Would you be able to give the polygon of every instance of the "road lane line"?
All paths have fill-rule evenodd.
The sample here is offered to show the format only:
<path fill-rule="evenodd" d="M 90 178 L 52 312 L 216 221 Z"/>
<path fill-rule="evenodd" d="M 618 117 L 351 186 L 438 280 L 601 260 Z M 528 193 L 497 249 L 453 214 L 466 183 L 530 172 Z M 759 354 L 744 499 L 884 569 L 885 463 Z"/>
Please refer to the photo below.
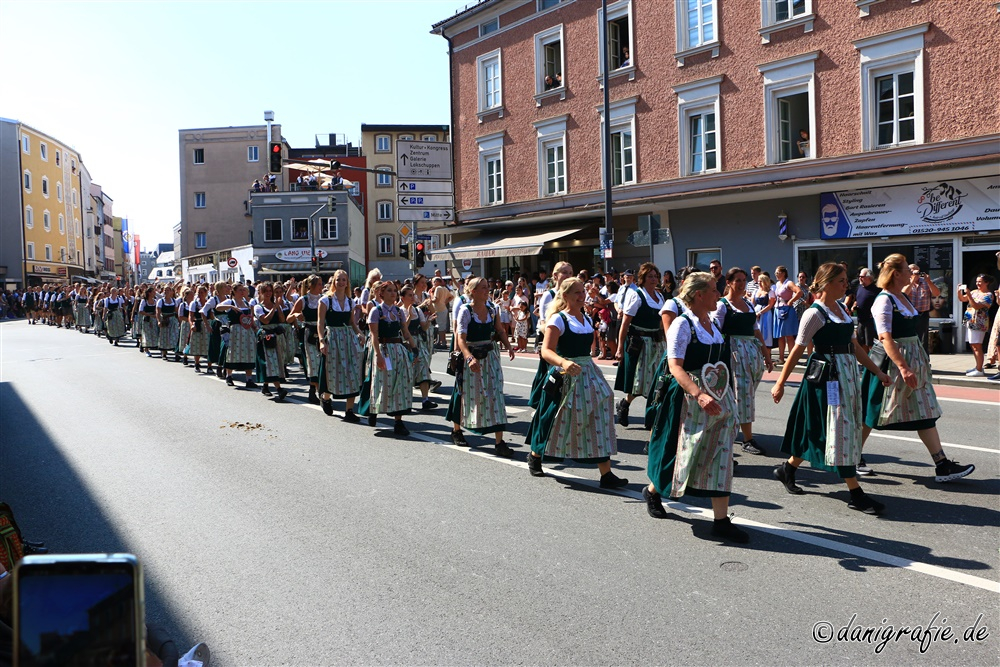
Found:
<path fill-rule="evenodd" d="M 955 448 L 959 448 L 968 450 L 979 451 L 996 454 L 1000 454 L 1000 450 L 952 443 L 941 443 L 942 447 Z M 883 434 L 873 431 L 870 436 L 888 439 L 912 442 L 923 443 L 919 438 L 889 435 Z"/>
<path fill-rule="evenodd" d="M 996 407 L 1000 407 L 1000 403 L 993 401 L 988 401 L 969 399 L 952 398 L 937 396 L 938 402 L 942 401 L 971 404 L 982 405 L 986 405 Z"/>

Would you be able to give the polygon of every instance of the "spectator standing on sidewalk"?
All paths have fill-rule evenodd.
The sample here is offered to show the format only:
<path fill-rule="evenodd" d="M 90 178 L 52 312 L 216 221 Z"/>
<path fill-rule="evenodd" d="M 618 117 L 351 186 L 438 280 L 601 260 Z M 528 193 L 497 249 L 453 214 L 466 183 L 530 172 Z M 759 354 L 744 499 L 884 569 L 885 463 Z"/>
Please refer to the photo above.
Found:
<path fill-rule="evenodd" d="M 979 274 L 976 279 L 976 289 L 969 291 L 964 284 L 959 287 L 959 300 L 968 305 L 964 314 L 964 321 L 968 331 L 967 339 L 973 353 L 976 366 L 967 372 L 968 377 L 983 377 L 985 374 L 983 370 L 984 364 L 983 342 L 989 329 L 988 322 L 988 313 L 993 303 L 993 295 L 990 289 L 992 277 L 985 274 Z"/>
<path fill-rule="evenodd" d="M 931 299 L 940 296 L 940 289 L 928 278 L 927 274 L 922 272 L 918 264 L 910 264 L 910 281 L 902 291 L 919 313 L 917 320 L 917 335 L 926 352 L 929 353 L 928 344 L 928 334 L 931 304 Z"/>
<path fill-rule="evenodd" d="M 859 285 L 856 292 L 855 311 L 858 320 L 857 333 L 857 340 L 860 345 L 867 353 L 878 339 L 873 315 L 871 309 L 875 299 L 882 290 L 875 283 L 870 269 L 862 268 L 859 275 Z"/>

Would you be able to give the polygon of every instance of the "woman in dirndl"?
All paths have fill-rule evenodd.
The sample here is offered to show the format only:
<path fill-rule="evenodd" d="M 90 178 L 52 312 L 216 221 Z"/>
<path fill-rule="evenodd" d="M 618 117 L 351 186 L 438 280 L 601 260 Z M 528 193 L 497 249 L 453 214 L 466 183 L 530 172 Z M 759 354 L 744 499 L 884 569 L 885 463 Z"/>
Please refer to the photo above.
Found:
<path fill-rule="evenodd" d="M 942 413 L 932 384 L 929 358 L 917 334 L 918 312 L 901 291 L 910 281 L 910 267 L 902 254 L 891 254 L 882 263 L 877 284 L 883 290 L 872 303 L 872 314 L 879 339 L 873 347 L 870 354 L 882 368 L 886 369 L 891 383 L 886 389 L 872 371 L 866 371 L 862 378 L 864 423 L 862 447 L 873 429 L 895 431 L 916 431 L 935 464 L 935 481 L 939 483 L 949 482 L 967 476 L 975 470 L 975 465 L 963 465 L 945 456 L 936 424 Z"/>
<path fill-rule="evenodd" d="M 731 367 L 734 378 L 734 397 L 736 405 L 736 418 L 743 435 L 742 450 L 748 454 L 762 455 L 764 451 L 753 437 L 752 427 L 755 420 L 755 393 L 762 379 L 764 370 L 773 371 L 773 363 L 764 345 L 763 336 L 759 329 L 754 308 L 745 295 L 747 275 L 743 269 L 734 266 L 726 274 L 727 291 L 725 296 L 721 298 L 713 317 L 716 325 L 726 338 L 731 352 Z"/>
<path fill-rule="evenodd" d="M 155 287 L 149 285 L 143 294 L 143 298 L 139 300 L 136 307 L 139 317 L 141 334 L 140 347 L 146 353 L 147 357 L 152 357 L 152 350 L 159 347 L 159 328 L 156 315 Z"/>
<path fill-rule="evenodd" d="M 202 309 L 202 313 L 210 328 L 208 344 L 207 365 L 206 373 L 213 373 L 213 364 L 216 365 L 215 373 L 220 378 L 224 376 L 223 355 L 223 318 L 217 316 L 215 311 L 218 305 L 228 299 L 232 289 L 230 285 L 222 280 L 214 284 L 214 292 L 208 299 Z"/>
<path fill-rule="evenodd" d="M 660 272 L 654 264 L 647 262 L 640 266 L 636 279 L 635 287 L 625 289 L 625 295 L 620 298 L 622 314 L 616 358 L 619 362 L 614 386 L 615 390 L 624 392 L 626 396 L 616 405 L 616 421 L 624 427 L 628 427 L 629 407 L 636 396 L 646 396 L 655 383 L 655 369 L 666 349 L 661 318 L 659 312 L 665 301 L 658 289 L 660 281 Z"/>
<path fill-rule="evenodd" d="M 277 395 L 276 402 L 284 402 L 288 392 L 280 385 L 285 379 L 283 360 L 283 328 L 284 316 L 279 304 L 275 300 L 274 295 L 275 287 L 269 282 L 262 282 L 256 290 L 257 301 L 253 308 L 255 317 L 260 324 L 257 343 L 256 368 L 257 380 L 262 383 L 262 395 L 269 397 L 273 395 L 269 385 L 274 384 Z"/>
<path fill-rule="evenodd" d="M 455 323 L 455 343 L 464 360 L 455 378 L 455 388 L 450 401 L 446 417 L 453 425 L 451 440 L 457 446 L 470 447 L 463 434 L 463 428 L 480 435 L 493 433 L 495 438 L 495 455 L 509 459 L 514 453 L 502 438 L 507 425 L 503 383 L 503 374 L 499 352 L 493 340 L 497 339 L 513 361 L 515 354 L 513 348 L 503 336 L 496 313 L 489 306 L 489 284 L 485 278 L 477 277 L 467 281 L 465 288 L 468 301 L 458 312 Z"/>
<path fill-rule="evenodd" d="M 665 389 L 669 381 L 670 372 L 669 365 L 669 357 L 665 349 L 655 369 L 654 379 L 646 395 L 647 401 L 644 417 L 644 428 L 650 430 L 660 403 L 665 394 Z M 687 306 L 678 297 L 668 295 L 661 282 L 660 292 L 664 295 L 664 302 L 659 311 L 663 332 L 668 331 L 675 318 L 687 310 Z M 686 276 L 696 271 L 696 267 L 686 266 L 678 271 L 677 279 L 682 283 Z M 642 453 L 648 455 L 648 441 Z"/>
<path fill-rule="evenodd" d="M 74 302 L 76 314 L 75 315 L 75 322 L 77 330 L 83 333 L 88 329 L 94 325 L 91 316 L 88 306 L 90 298 L 90 289 L 82 285 L 76 290 Z"/>
<path fill-rule="evenodd" d="M 258 387 L 253 379 L 257 358 L 257 325 L 251 308 L 247 300 L 248 294 L 248 286 L 238 282 L 232 289 L 232 297 L 219 304 L 215 309 L 228 322 L 229 332 L 229 339 L 222 354 L 227 384 L 234 387 L 233 371 L 244 371 L 246 375 L 246 389 Z"/>
<path fill-rule="evenodd" d="M 371 398 L 359 406 L 361 414 L 367 415 L 369 425 L 374 426 L 379 412 L 394 417 L 394 433 L 402 437 L 409 436 L 409 431 L 402 420 L 403 416 L 410 413 L 412 404 L 413 372 L 411 350 L 415 345 L 405 325 L 406 315 L 397 304 L 397 288 L 393 282 L 375 282 L 370 290 L 371 308 L 368 315 L 369 337 L 371 347 L 370 360 L 364 380 L 369 386 L 368 394 Z"/>
<path fill-rule="evenodd" d="M 614 420 L 614 392 L 591 356 L 594 330 L 591 320 L 584 312 L 586 289 L 583 281 L 578 278 L 568 278 L 562 281 L 557 296 L 549 305 L 545 327 L 542 357 L 550 368 L 539 406 L 533 417 L 531 449 L 527 457 L 529 472 L 532 476 L 545 476 L 542 467 L 543 456 L 552 460 L 572 459 L 582 463 L 596 464 L 601 474 L 600 488 L 620 488 L 629 484 L 627 479 L 617 477 L 612 471 L 610 457 L 618 452 Z"/>
<path fill-rule="evenodd" d="M 293 306 L 290 314 L 289 319 L 301 326 L 300 331 L 305 360 L 305 366 L 306 376 L 309 382 L 308 402 L 317 405 L 322 404 L 318 395 L 320 365 L 321 359 L 318 330 L 318 322 L 319 302 L 322 297 L 323 289 L 323 282 L 320 276 L 313 274 L 307 277 L 300 285 L 300 297 Z"/>
<path fill-rule="evenodd" d="M 194 368 L 196 372 L 201 372 L 201 358 L 208 356 L 209 346 L 210 326 L 203 312 L 208 296 L 208 287 L 203 284 L 197 287 L 197 295 L 189 306 L 189 314 L 188 318 L 190 329 L 190 334 L 185 353 L 194 357 L 195 364 Z"/>
<path fill-rule="evenodd" d="M 719 298 L 714 275 L 704 272 L 692 272 L 684 279 L 678 295 L 688 309 L 675 318 L 667 333 L 670 378 L 653 423 L 650 437 L 647 471 L 651 483 L 642 490 L 648 513 L 655 518 L 665 518 L 667 514 L 662 504 L 661 493 L 676 499 L 686 494 L 711 498 L 714 519 L 711 534 L 720 539 L 740 543 L 749 542 L 749 535 L 731 523 L 728 512 L 732 481 L 732 434 L 735 429 L 735 402 L 730 381 L 729 354 L 725 339 L 712 320 Z"/>
<path fill-rule="evenodd" d="M 119 346 L 119 339 L 125 335 L 125 301 L 120 295 L 117 287 L 113 287 L 110 292 L 110 296 L 104 299 L 102 303 L 106 333 L 109 344 Z"/>
<path fill-rule="evenodd" d="M 163 296 L 156 302 L 156 317 L 158 324 L 158 347 L 163 361 L 167 361 L 167 352 L 172 352 L 174 356 L 174 361 L 178 361 L 179 357 L 177 352 L 180 330 L 180 323 L 178 317 L 178 303 L 175 297 L 173 285 L 166 285 Z"/>
<path fill-rule="evenodd" d="M 856 467 L 860 459 L 862 446 L 862 394 L 858 363 L 862 363 L 884 386 L 891 383 L 889 377 L 878 368 L 856 342 L 853 320 L 838 301 L 845 296 L 849 283 L 845 267 L 834 263 L 825 263 L 816 272 L 810 291 L 817 297 L 803 317 L 793 346 L 779 378 L 770 392 L 776 404 L 781 401 L 786 381 L 809 344 L 814 346 L 789 415 L 781 449 L 790 458 L 773 470 L 774 477 L 783 484 L 790 495 L 801 495 L 805 491 L 795 483 L 796 471 L 803 461 L 808 461 L 812 467 L 836 473 L 846 484 L 851 494 L 847 508 L 873 515 L 881 514 L 885 506 L 865 494 L 857 480 Z"/>
<path fill-rule="evenodd" d="M 182 362 L 184 366 L 188 366 L 189 362 L 188 357 L 188 345 L 190 337 L 191 328 L 189 319 L 191 306 L 194 300 L 195 293 L 192 288 L 186 286 L 181 289 L 178 307 L 179 333 L 177 348 L 176 349 L 177 353 L 182 355 Z"/>
<path fill-rule="evenodd" d="M 416 306 L 416 293 L 414 288 L 405 284 L 400 291 L 400 301 L 407 318 L 406 325 L 411 337 L 416 343 L 413 363 L 414 385 L 420 389 L 422 397 L 421 410 L 426 412 L 437 408 L 438 404 L 429 398 L 429 394 L 432 383 L 431 369 L 432 347 L 430 332 L 431 319 L 425 311 L 426 306 Z"/>
<path fill-rule="evenodd" d="M 96 292 L 92 294 L 91 301 L 91 306 L 93 314 L 93 334 L 99 337 L 105 332 L 106 326 L 105 320 L 104 299 L 109 295 L 98 288 Z"/>
<path fill-rule="evenodd" d="M 344 422 L 357 424 L 360 420 L 353 409 L 362 384 L 363 356 L 360 342 L 361 334 L 354 316 L 355 303 L 350 294 L 350 284 L 348 274 L 342 270 L 336 270 L 332 278 L 332 288 L 320 300 L 318 314 L 318 329 L 321 356 L 319 378 L 319 389 L 321 393 L 321 405 L 325 414 L 333 416 L 333 398 L 345 400 Z"/>
<path fill-rule="evenodd" d="M 537 308 L 536 312 L 540 323 L 544 323 L 548 306 L 553 300 L 562 282 L 566 279 L 572 277 L 574 273 L 573 268 L 568 262 L 562 261 L 553 266 L 552 276 L 554 283 L 554 287 L 544 291 L 537 297 L 536 304 Z M 537 410 L 541 400 L 543 388 L 550 367 L 540 355 L 537 371 L 531 385 L 528 403 L 531 408 Z M 532 438 L 530 427 L 526 437 L 529 444 Z M 544 327 L 540 325 L 539 329 L 544 332 Z"/>

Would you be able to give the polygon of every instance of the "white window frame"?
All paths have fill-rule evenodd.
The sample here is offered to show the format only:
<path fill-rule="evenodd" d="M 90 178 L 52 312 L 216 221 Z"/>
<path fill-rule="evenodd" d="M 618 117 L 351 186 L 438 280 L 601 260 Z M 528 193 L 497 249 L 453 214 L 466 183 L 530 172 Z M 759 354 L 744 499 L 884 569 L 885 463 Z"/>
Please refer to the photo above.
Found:
<path fill-rule="evenodd" d="M 500 48 L 479 56 L 476 61 L 477 67 L 477 105 L 479 122 L 483 122 L 483 117 L 488 114 L 497 113 L 499 117 L 503 118 L 503 74 L 501 52 Z M 497 69 L 496 82 L 493 105 L 487 107 L 487 69 L 495 65 Z"/>
<path fill-rule="evenodd" d="M 35 243 L 29 240 L 26 244 L 26 259 L 31 260 L 35 260 Z"/>
<path fill-rule="evenodd" d="M 339 230 L 338 219 L 337 217 L 328 216 L 318 218 L 319 232 L 319 236 L 320 240 L 333 241 L 339 241 Z M 330 225 L 331 221 L 333 234 L 330 234 Z"/>
<path fill-rule="evenodd" d="M 410 134 L 400 134 L 398 137 L 397 141 L 413 141 L 414 139 L 414 135 Z"/>
<path fill-rule="evenodd" d="M 63 190 L 61 182 L 57 181 L 56 184 L 56 196 L 59 203 L 63 202 Z"/>
<path fill-rule="evenodd" d="M 852 42 L 860 57 L 862 151 L 870 151 L 896 147 L 923 144 L 925 140 L 924 77 L 924 35 L 931 24 L 924 23 Z M 914 119 L 914 141 L 878 146 L 877 107 L 877 94 L 875 90 L 875 79 L 886 75 L 907 72 L 913 71 Z"/>
<path fill-rule="evenodd" d="M 247 146 L 247 162 L 259 162 L 259 146 L 253 145 Z"/>
<path fill-rule="evenodd" d="M 50 212 L 46 209 L 47 210 L 43 210 L 43 228 L 47 231 L 51 231 L 51 216 Z"/>
<path fill-rule="evenodd" d="M 551 6 L 547 7 L 544 6 L 544 3 L 550 0 L 536 0 L 536 11 L 541 12 L 555 9 L 564 0 L 554 0 L 554 2 Z"/>
<path fill-rule="evenodd" d="M 388 134 L 379 134 L 375 136 L 375 153 L 392 153 L 392 137 Z"/>
<path fill-rule="evenodd" d="M 819 56 L 819 50 L 759 65 L 758 69 L 764 78 L 765 130 L 765 154 L 766 164 L 776 164 L 797 160 L 814 159 L 817 153 L 816 144 L 815 63 Z M 787 160 L 781 160 L 779 130 L 779 98 L 807 92 L 808 106 L 809 156 Z"/>
<path fill-rule="evenodd" d="M 634 80 L 636 69 L 636 55 L 634 46 L 635 40 L 635 35 L 632 6 L 632 0 L 620 0 L 607 6 L 607 22 L 616 21 L 627 16 L 629 34 L 628 39 L 629 65 L 612 69 L 609 62 L 609 78 L 626 75 L 629 81 Z M 607 44 L 602 43 L 600 38 L 602 11 L 599 7 L 596 11 L 598 23 L 599 58 L 606 58 Z M 602 60 L 598 59 L 598 82 L 602 84 L 603 78 L 600 69 Z M 607 36 L 610 40 L 610 30 Z"/>
<path fill-rule="evenodd" d="M 265 218 L 263 222 L 263 230 L 264 236 L 263 240 L 265 243 L 278 242 L 283 241 L 283 219 L 279 218 Z M 278 222 L 277 228 L 278 234 L 277 238 L 268 238 L 268 222 Z"/>
<path fill-rule="evenodd" d="M 192 164 L 197 165 L 205 165 L 205 148 L 193 148 L 192 153 Z M 198 152 L 201 151 L 201 161 L 198 160 Z"/>
<path fill-rule="evenodd" d="M 542 100 L 549 97 L 558 96 L 560 100 L 564 100 L 566 96 L 565 74 L 565 60 L 566 46 L 564 38 L 564 25 L 559 24 L 534 35 L 535 73 L 535 96 L 536 106 L 540 107 Z M 562 78 L 560 85 L 546 90 L 544 82 L 547 72 L 546 47 L 558 41 L 560 46 L 558 73 Z"/>
<path fill-rule="evenodd" d="M 639 98 L 636 96 L 611 102 L 609 108 L 612 136 L 627 130 L 631 136 L 631 159 L 632 179 L 613 185 L 613 187 L 638 183 L 637 165 L 636 158 L 637 154 L 636 129 L 635 124 L 636 106 Z M 603 144 L 603 129 L 604 125 L 603 104 L 596 107 L 599 119 Z M 612 181 L 614 184 L 614 159 L 612 165 Z M 624 176 L 624 163 L 623 161 L 622 172 Z M 614 142 L 611 149 L 614 150 Z"/>
<path fill-rule="evenodd" d="M 43 176 L 41 180 L 41 192 L 44 198 L 48 199 L 50 195 L 49 188 L 49 180 L 47 176 Z"/>
<path fill-rule="evenodd" d="M 438 135 L 434 134 L 424 134 L 421 138 L 422 141 L 427 142 L 438 142 Z"/>
<path fill-rule="evenodd" d="M 505 203 L 504 192 L 505 187 L 504 178 L 503 155 L 504 132 L 500 132 L 476 138 L 478 147 L 479 159 L 480 206 L 493 206 Z M 499 186 L 494 182 L 491 188 L 491 176 L 488 171 L 490 162 L 499 162 L 499 167 L 497 175 L 499 179 Z M 493 202 L 489 201 L 491 189 L 496 191 Z"/>
<path fill-rule="evenodd" d="M 72 191 L 72 203 L 74 208 L 78 207 L 78 201 L 77 192 L 75 188 Z"/>
<path fill-rule="evenodd" d="M 804 12 L 796 16 L 791 16 L 780 21 L 777 18 L 777 11 L 778 3 L 788 3 L 790 10 L 793 0 L 761 0 L 761 27 L 759 31 L 763 45 L 770 43 L 771 35 L 786 29 L 802 26 L 804 33 L 812 32 L 816 17 L 813 7 L 813 0 L 804 0 Z"/>
<path fill-rule="evenodd" d="M 52 261 L 52 246 L 49 244 L 45 244 L 44 249 L 44 255 L 45 261 Z"/>
<path fill-rule="evenodd" d="M 205 192 L 194 192 L 194 208 L 198 209 L 202 209 L 207 208 L 207 196 Z"/>
<path fill-rule="evenodd" d="M 567 122 L 570 115 L 565 114 L 533 123 L 537 134 L 538 176 L 538 188 L 539 198 L 564 195 L 568 193 L 569 174 L 568 169 Z M 550 192 L 548 188 L 548 173 L 547 150 L 557 146 L 562 146 L 562 170 L 563 188 Z"/>
<path fill-rule="evenodd" d="M 391 222 L 394 220 L 393 213 L 393 201 L 389 200 L 380 200 L 376 202 L 377 216 L 377 222 Z"/>
<path fill-rule="evenodd" d="M 378 234 L 376 246 L 377 256 L 393 256 L 395 253 L 395 239 L 393 234 Z"/>
<path fill-rule="evenodd" d="M 722 130 L 720 100 L 720 87 L 723 76 L 719 75 L 675 86 L 673 90 L 678 97 L 678 109 L 680 160 L 680 176 L 690 176 L 718 172 L 722 170 Z M 706 113 L 715 113 L 715 135 L 716 167 L 698 172 L 693 172 L 690 167 L 691 149 L 690 120 L 693 116 Z"/>
<path fill-rule="evenodd" d="M 718 0 L 699 0 L 698 12 L 699 16 L 698 22 L 700 37 L 699 43 L 690 43 L 688 32 L 688 17 L 689 13 L 688 0 L 675 0 L 676 52 L 674 56 L 677 61 L 678 68 L 684 66 L 686 58 L 700 53 L 711 52 L 711 58 L 717 58 L 720 54 Z M 699 19 L 703 14 L 702 7 L 710 7 L 712 15 L 712 39 L 704 39 L 704 27 L 708 23 Z"/>
<path fill-rule="evenodd" d="M 483 22 L 479 24 L 479 37 L 483 37 L 493 32 L 499 31 L 500 24 L 499 23 L 499 17 L 494 17 L 491 19 Z"/>
<path fill-rule="evenodd" d="M 33 184 L 32 174 L 30 170 L 24 170 L 24 176 L 22 184 L 26 193 L 31 193 Z"/>
<path fill-rule="evenodd" d="M 375 167 L 376 173 L 376 188 L 389 188 L 393 187 L 392 175 L 391 173 L 392 167 L 388 165 L 379 165 Z"/>
<path fill-rule="evenodd" d="M 30 144 L 30 137 L 25 134 L 21 134 L 21 148 L 23 153 L 27 155 L 31 155 Z"/>
<path fill-rule="evenodd" d="M 61 151 L 57 150 L 55 152 L 55 164 L 60 166 L 61 162 Z"/>
<path fill-rule="evenodd" d="M 58 216 L 58 225 L 60 233 L 65 233 L 65 220 L 64 215 L 60 213 Z"/>
<path fill-rule="evenodd" d="M 700 253 L 719 253 L 718 261 L 722 264 L 722 252 L 721 247 L 706 247 L 704 248 L 691 248 L 687 250 L 687 262 L 689 266 L 695 266 L 695 256 Z"/>
<path fill-rule="evenodd" d="M 41 160 L 48 162 L 48 155 L 47 144 L 43 142 L 39 142 L 39 153 Z"/>
<path fill-rule="evenodd" d="M 202 249 L 207 248 L 207 232 L 195 232 L 195 237 L 194 241 L 196 249 Z"/>
<path fill-rule="evenodd" d="M 312 227 L 309 218 L 290 218 L 290 234 L 292 242 L 299 241 L 306 241 L 311 240 Z M 306 236 L 296 236 L 296 223 L 305 221 L 305 228 Z"/>
<path fill-rule="evenodd" d="M 32 206 L 28 205 L 25 208 L 25 227 L 31 230 L 34 226 L 34 221 L 33 210 Z"/>

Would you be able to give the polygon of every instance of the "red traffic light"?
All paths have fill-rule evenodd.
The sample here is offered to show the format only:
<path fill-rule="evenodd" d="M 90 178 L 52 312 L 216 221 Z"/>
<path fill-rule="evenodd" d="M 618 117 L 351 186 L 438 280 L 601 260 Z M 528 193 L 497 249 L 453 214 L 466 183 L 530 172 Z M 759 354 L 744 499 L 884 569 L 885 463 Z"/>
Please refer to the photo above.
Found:
<path fill-rule="evenodd" d="M 424 243 L 422 242 L 417 242 L 416 245 L 416 251 L 418 252 L 422 252 L 425 250 Z"/>
<path fill-rule="evenodd" d="M 271 145 L 271 149 L 272 153 L 280 153 L 282 149 L 281 144 L 277 143 L 272 143 Z"/>

